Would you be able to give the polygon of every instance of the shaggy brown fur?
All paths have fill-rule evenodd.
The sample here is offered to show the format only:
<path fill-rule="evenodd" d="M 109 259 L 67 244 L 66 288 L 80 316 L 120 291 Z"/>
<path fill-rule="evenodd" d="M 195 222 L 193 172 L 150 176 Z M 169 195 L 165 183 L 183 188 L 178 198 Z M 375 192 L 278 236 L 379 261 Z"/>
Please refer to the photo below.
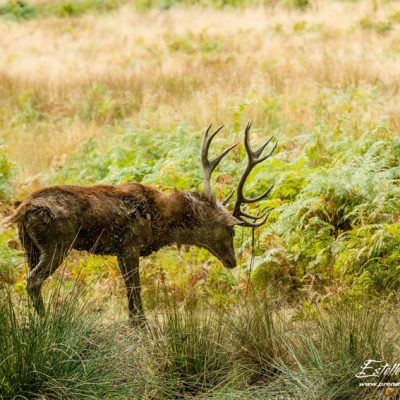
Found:
<path fill-rule="evenodd" d="M 221 260 L 226 267 L 231 268 L 236 266 L 236 262 L 233 243 L 233 225 L 241 223 L 212 198 L 204 194 L 195 192 L 180 192 L 164 193 L 153 188 L 134 183 L 117 185 L 105 185 L 89 187 L 73 186 L 53 186 L 35 192 L 19 206 L 12 218 L 17 225 L 20 239 L 25 249 L 30 270 L 27 281 L 28 291 L 39 313 L 43 312 L 43 302 L 40 292 L 44 280 L 52 274 L 63 261 L 69 249 L 85 250 L 95 254 L 118 256 L 119 266 L 126 285 L 130 315 L 136 321 L 144 318 L 140 294 L 139 257 L 146 256 L 160 248 L 174 243 L 192 245 L 205 248 Z"/>

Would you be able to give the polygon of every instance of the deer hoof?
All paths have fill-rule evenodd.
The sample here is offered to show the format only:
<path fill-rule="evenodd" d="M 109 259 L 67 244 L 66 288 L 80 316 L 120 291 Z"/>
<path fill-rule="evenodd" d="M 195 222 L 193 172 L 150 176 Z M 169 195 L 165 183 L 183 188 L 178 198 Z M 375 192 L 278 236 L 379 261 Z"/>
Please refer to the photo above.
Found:
<path fill-rule="evenodd" d="M 130 326 L 134 328 L 143 327 L 145 326 L 147 322 L 146 318 L 144 314 L 140 314 L 136 315 L 131 315 L 129 321 Z"/>

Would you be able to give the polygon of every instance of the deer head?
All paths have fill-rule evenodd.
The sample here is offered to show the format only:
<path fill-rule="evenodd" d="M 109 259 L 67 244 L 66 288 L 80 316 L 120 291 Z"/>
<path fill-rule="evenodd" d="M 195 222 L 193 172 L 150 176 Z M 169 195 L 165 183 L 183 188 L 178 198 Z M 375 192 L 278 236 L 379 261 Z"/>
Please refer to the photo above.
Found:
<path fill-rule="evenodd" d="M 211 177 L 213 172 L 220 162 L 239 143 L 235 143 L 213 159 L 209 160 L 208 154 L 211 143 L 213 139 L 223 127 L 223 125 L 210 134 L 211 124 L 205 132 L 201 153 L 204 179 L 204 193 L 202 196 L 202 204 L 208 209 L 203 214 L 200 230 L 196 236 L 196 245 L 207 249 L 213 254 L 228 268 L 234 268 L 236 265 L 236 260 L 234 248 L 234 226 L 239 225 L 243 227 L 249 227 L 256 228 L 262 226 L 266 221 L 269 215 L 269 211 L 261 215 L 250 215 L 242 210 L 242 205 L 255 203 L 267 197 L 271 191 L 273 186 L 267 189 L 265 192 L 254 198 L 247 198 L 244 194 L 244 187 L 247 179 L 254 167 L 269 158 L 273 153 L 277 145 L 277 141 L 273 146 L 269 153 L 262 156 L 264 150 L 272 140 L 272 137 L 268 140 L 259 148 L 255 151 L 252 150 L 249 137 L 251 126 L 249 121 L 244 132 L 244 143 L 248 160 L 247 166 L 239 182 L 236 190 L 237 194 L 236 202 L 231 214 L 225 207 L 234 193 L 234 189 L 231 193 L 223 202 L 219 202 L 212 191 L 211 186 Z"/>

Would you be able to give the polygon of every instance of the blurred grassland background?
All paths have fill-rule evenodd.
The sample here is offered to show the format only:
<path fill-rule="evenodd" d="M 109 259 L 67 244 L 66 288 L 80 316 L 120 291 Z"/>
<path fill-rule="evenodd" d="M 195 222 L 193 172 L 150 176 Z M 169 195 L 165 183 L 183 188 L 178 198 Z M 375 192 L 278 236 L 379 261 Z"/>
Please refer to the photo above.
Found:
<path fill-rule="evenodd" d="M 143 294 L 147 310 L 156 314 L 165 307 L 165 295 L 172 297 L 176 307 L 191 307 L 203 302 L 225 309 L 241 304 L 249 292 L 288 307 L 294 319 L 315 319 L 320 307 L 348 301 L 360 308 L 369 300 L 396 299 L 400 286 L 400 136 L 400 2 L 393 0 L 152 0 L 122 1 L 116 0 L 48 1 L 0 1 L 0 194 L 4 216 L 11 212 L 13 202 L 44 185 L 69 183 L 78 184 L 115 183 L 133 180 L 165 189 L 201 189 L 200 149 L 202 132 L 210 123 L 227 125 L 215 142 L 217 150 L 241 138 L 246 121 L 253 120 L 253 143 L 258 143 L 272 134 L 280 140 L 276 155 L 253 173 L 247 184 L 248 195 L 254 195 L 275 182 L 273 194 L 259 206 L 273 209 L 268 224 L 256 233 L 255 254 L 251 263 L 251 231 L 238 229 L 235 242 L 241 266 L 229 272 L 205 251 L 165 249 L 142 261 Z M 125 293 L 114 259 L 72 253 L 65 266 L 46 286 L 49 290 L 53 285 L 87 287 L 92 298 L 116 305 L 104 312 L 103 319 L 124 320 Z M 0 232 L 0 284 L 24 298 L 26 266 L 13 229 L 3 223 Z M 245 150 L 240 146 L 220 165 L 213 184 L 221 199 L 236 184 L 245 165 Z M 355 398 L 354 393 L 337 395 L 328 378 L 327 386 L 305 394 L 292 388 L 294 398 Z M 323 360 L 313 360 L 314 376 L 297 377 L 299 385 L 322 378 Z M 314 342 L 295 346 L 311 354 Z M 297 379 L 290 375 L 280 388 Z M 286 367 L 276 367 L 285 379 Z M 172 318 L 175 329 L 183 321 Z"/>

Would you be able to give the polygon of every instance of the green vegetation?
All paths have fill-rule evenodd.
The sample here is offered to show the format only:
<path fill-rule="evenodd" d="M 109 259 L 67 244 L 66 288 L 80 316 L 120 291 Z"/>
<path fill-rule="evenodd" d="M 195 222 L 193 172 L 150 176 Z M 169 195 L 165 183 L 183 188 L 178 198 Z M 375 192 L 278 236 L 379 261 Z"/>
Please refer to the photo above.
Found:
<path fill-rule="evenodd" d="M 17 21 L 30 19 L 40 17 L 56 16 L 61 17 L 78 16 L 88 12 L 107 12 L 118 8 L 124 1 L 114 0 L 90 0 L 68 1 L 61 0 L 59 1 L 44 3 L 32 3 L 28 1 L 22 1 L 10 0 L 0 6 L 0 16 L 4 17 L 4 18 Z"/>
<path fill-rule="evenodd" d="M 76 288 L 64 296 L 56 290 L 51 296 L 52 306 L 48 307 L 44 317 L 40 318 L 23 302 L 15 300 L 13 293 L 4 293 L 0 305 L 0 397 L 5 400 L 17 398 L 88 399 L 132 398 L 151 399 L 191 398 L 195 396 L 206 399 L 243 398 L 254 399 L 272 399 L 282 397 L 290 399 L 333 399 L 376 398 L 377 393 L 374 388 L 361 388 L 354 376 L 368 357 L 393 363 L 399 355 L 394 343 L 398 338 L 388 332 L 388 327 L 396 318 L 396 311 L 385 305 L 356 306 L 344 303 L 319 310 L 314 319 L 291 321 L 269 305 L 267 300 L 255 297 L 253 293 L 238 306 L 224 311 L 201 306 L 181 308 L 172 299 L 156 318 L 151 316 L 147 327 L 141 330 L 130 330 L 119 324 L 104 325 L 99 319 L 100 315 Z"/>
<path fill-rule="evenodd" d="M 56 290 L 49 299 L 55 306 L 47 308 L 45 315 L 42 319 L 26 303 L 13 299 L 12 293 L 3 290 L 0 305 L 0 399 L 27 398 L 36 399 L 45 397 L 55 399 L 78 399 L 111 398 L 132 393 L 132 385 L 127 386 L 121 366 L 125 363 L 127 371 L 133 361 L 129 358 L 122 360 L 123 355 L 127 348 L 123 349 L 121 343 L 116 343 L 107 327 L 102 326 L 97 315 L 91 312 L 88 302 L 76 302 L 76 293 L 70 293 L 64 300 Z"/>
<path fill-rule="evenodd" d="M 293 138 L 280 134 L 281 144 L 275 157 L 257 170 L 248 181 L 247 190 L 252 196 L 275 181 L 276 188 L 270 197 L 259 206 L 273 209 L 269 224 L 260 230 L 253 275 L 257 287 L 283 290 L 291 295 L 307 288 L 316 294 L 327 287 L 345 286 L 352 295 L 367 293 L 371 295 L 400 290 L 400 277 L 397 266 L 400 244 L 400 227 L 397 220 L 400 207 L 400 191 L 397 183 L 400 176 L 400 142 L 398 137 L 383 127 L 366 130 L 360 137 L 346 136 L 339 125 L 333 133 L 322 126 Z M 201 169 L 198 161 L 201 139 L 198 135 L 187 141 L 191 134 L 188 128 L 182 125 L 171 131 L 158 133 L 122 127 L 109 128 L 103 145 L 91 138 L 53 175 L 48 176 L 48 183 L 113 183 L 135 181 L 171 189 L 197 190 L 201 188 Z M 218 194 L 222 199 L 238 179 L 243 168 L 243 149 L 239 148 L 238 152 L 220 168 L 221 174 L 217 180 L 227 177 L 225 185 L 217 185 L 222 191 Z M 219 145 L 230 143 L 236 135 L 228 132 Z M 293 148 L 298 149 L 293 157 Z"/>
<path fill-rule="evenodd" d="M 6 151 L 2 145 L 0 148 L 0 201 L 10 201 L 13 195 L 13 189 L 10 181 L 12 172 L 12 165 L 7 157 Z"/>
<path fill-rule="evenodd" d="M 384 33 L 393 29 L 392 23 L 389 21 L 374 21 L 369 18 L 369 17 L 365 17 L 360 20 L 360 25 L 362 29 L 374 30 L 379 33 Z M 395 23 L 395 15 L 393 15 L 393 19 L 391 16 L 391 18 Z"/>
<path fill-rule="evenodd" d="M 289 7 L 303 9 L 310 5 L 310 0 L 135 0 L 134 3 L 139 10 L 147 10 L 153 8 L 164 9 L 168 9 L 174 6 L 181 6 L 196 5 L 219 8 L 228 7 L 236 7 L 243 8 L 249 6 L 259 6 L 265 5 L 267 6 L 279 4 Z"/>
<path fill-rule="evenodd" d="M 64 17 L 79 16 L 90 12 L 103 13 L 115 10 L 125 4 L 129 5 L 140 11 L 150 10 L 154 8 L 162 10 L 166 10 L 174 6 L 187 6 L 194 5 L 207 6 L 219 8 L 226 7 L 244 7 L 249 6 L 278 4 L 280 2 L 285 6 L 303 9 L 309 5 L 309 0 L 130 0 L 60 0 L 38 3 L 29 1 L 11 0 L 7 0 L 5 4 L 0 5 L 0 17 L 13 21 L 27 20 L 40 17 Z"/>

